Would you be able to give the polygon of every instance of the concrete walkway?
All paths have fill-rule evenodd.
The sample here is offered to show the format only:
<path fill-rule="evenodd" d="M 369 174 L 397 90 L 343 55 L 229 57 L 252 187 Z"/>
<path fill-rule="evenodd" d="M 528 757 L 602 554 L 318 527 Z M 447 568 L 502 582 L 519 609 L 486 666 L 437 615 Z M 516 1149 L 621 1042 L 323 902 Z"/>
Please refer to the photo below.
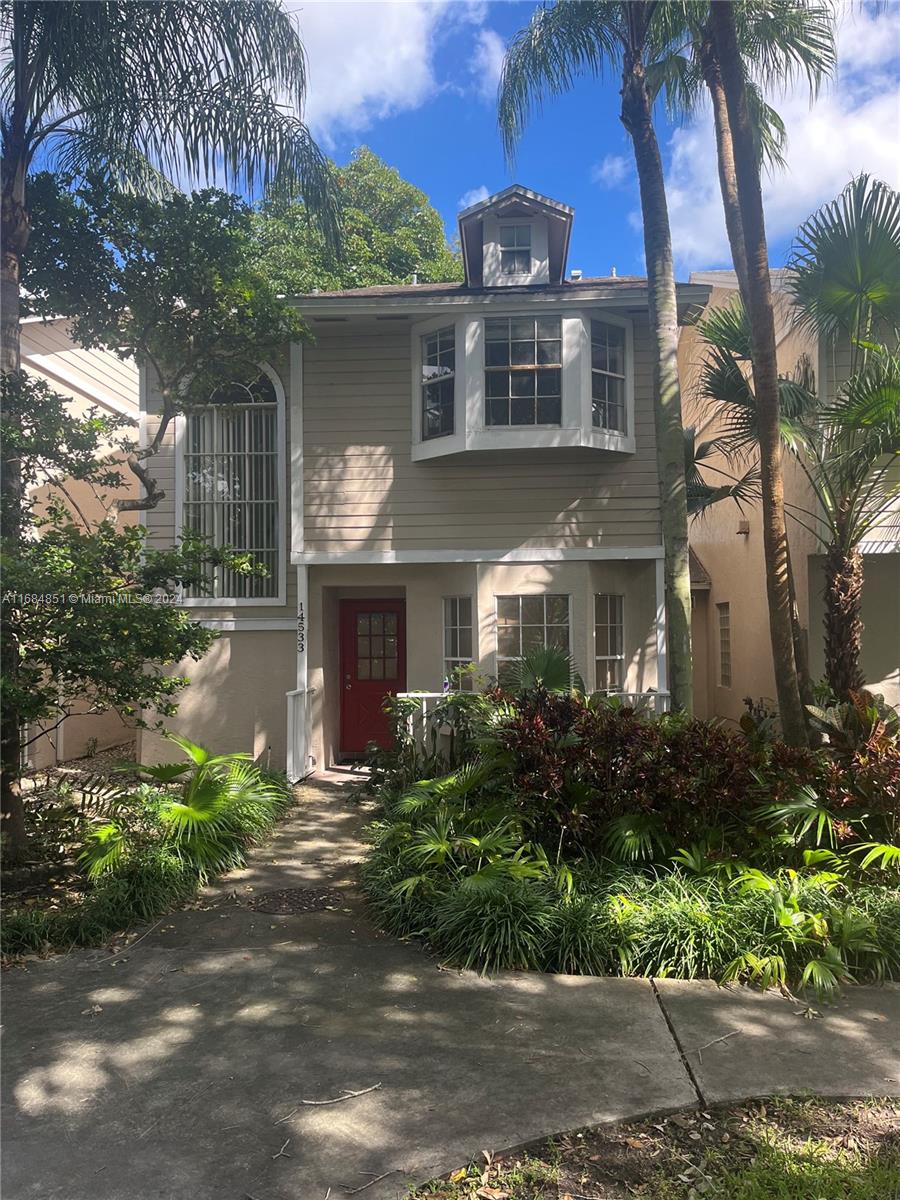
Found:
<path fill-rule="evenodd" d="M 378 933 L 367 918 L 355 881 L 364 815 L 332 776 L 302 789 L 302 805 L 246 870 L 232 874 L 198 907 L 168 917 L 120 955 L 85 950 L 5 974 L 3 1200 L 325 1200 L 365 1187 L 364 1200 L 404 1197 L 407 1186 L 448 1170 L 483 1149 L 505 1147 L 564 1129 L 751 1094 L 809 1089 L 828 1094 L 900 1094 L 900 987 L 853 989 L 815 1021 L 796 1015 L 797 1006 L 777 996 L 691 983 L 509 973 L 490 980 L 441 968 L 421 950 Z M 339 888 L 341 900 L 332 910 L 289 916 L 267 916 L 245 906 L 262 892 L 293 887 Z M 334 1099 L 349 1089 L 365 1093 L 337 1104 L 305 1103 Z"/>

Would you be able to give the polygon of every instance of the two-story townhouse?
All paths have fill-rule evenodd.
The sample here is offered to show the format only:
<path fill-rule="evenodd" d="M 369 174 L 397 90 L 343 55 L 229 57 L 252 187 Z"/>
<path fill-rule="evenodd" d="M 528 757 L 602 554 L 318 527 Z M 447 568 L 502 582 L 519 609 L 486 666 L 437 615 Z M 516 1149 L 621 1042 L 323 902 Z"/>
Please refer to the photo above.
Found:
<path fill-rule="evenodd" d="M 257 385 L 218 392 L 209 405 L 177 419 L 152 465 L 168 496 L 150 515 L 151 536 L 162 545 L 187 526 L 251 551 L 271 568 L 267 577 L 243 581 L 219 570 L 211 594 L 184 602 L 222 635 L 202 662 L 185 665 L 191 680 L 175 725 L 195 739 L 220 749 L 245 748 L 299 774 L 363 752 L 368 742 L 386 738 L 385 694 L 412 691 L 438 692 L 457 666 L 472 662 L 485 677 L 503 677 L 507 664 L 531 646 L 552 645 L 569 650 L 590 687 L 667 696 L 663 566 L 646 280 L 634 277 L 583 278 L 566 267 L 574 210 L 516 185 L 459 214 L 464 283 L 375 287 L 296 298 L 314 337 L 262 366 Z M 706 301 L 708 288 L 680 285 L 679 312 Z M 146 760 L 170 753 L 155 735 L 144 734 L 141 753 Z M 148 423 L 159 409 L 150 378 L 142 388 Z"/>
<path fill-rule="evenodd" d="M 745 710 L 744 697 L 774 704 L 775 684 L 769 637 L 761 515 L 758 504 L 739 510 L 730 500 L 717 504 L 690 525 L 690 543 L 710 577 L 707 589 L 694 595 L 693 633 L 695 705 L 698 715 L 737 721 Z M 870 687 L 894 705 L 900 704 L 900 638 L 897 634 L 900 588 L 900 496 L 889 513 L 861 545 L 864 561 L 862 669 Z M 807 480 L 795 457 L 784 455 L 785 496 L 799 620 L 808 644 L 810 671 L 815 680 L 824 676 L 824 557 L 821 542 L 811 533 L 817 503 Z M 790 376 L 805 362 L 814 372 L 819 391 L 832 396 L 850 371 L 850 346 L 818 339 L 796 323 L 784 270 L 772 269 L 779 372 Z M 688 324 L 680 331 L 679 360 L 685 425 L 696 425 L 699 439 L 715 437 L 720 425 L 700 389 L 700 373 L 707 351 L 696 327 Z M 736 303 L 738 284 L 733 270 L 693 272 L 690 282 L 710 288 L 708 310 Z M 722 458 L 709 463 L 728 472 L 733 469 Z"/>

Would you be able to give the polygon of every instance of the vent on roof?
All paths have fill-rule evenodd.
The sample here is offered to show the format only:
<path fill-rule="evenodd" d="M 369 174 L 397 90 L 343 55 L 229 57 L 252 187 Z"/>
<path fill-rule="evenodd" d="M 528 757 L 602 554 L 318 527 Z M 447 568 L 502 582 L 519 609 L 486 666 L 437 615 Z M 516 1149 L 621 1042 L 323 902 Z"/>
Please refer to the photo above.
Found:
<path fill-rule="evenodd" d="M 572 281 L 579 281 L 582 279 L 583 273 L 581 269 L 572 269 L 570 273 L 570 277 Z"/>

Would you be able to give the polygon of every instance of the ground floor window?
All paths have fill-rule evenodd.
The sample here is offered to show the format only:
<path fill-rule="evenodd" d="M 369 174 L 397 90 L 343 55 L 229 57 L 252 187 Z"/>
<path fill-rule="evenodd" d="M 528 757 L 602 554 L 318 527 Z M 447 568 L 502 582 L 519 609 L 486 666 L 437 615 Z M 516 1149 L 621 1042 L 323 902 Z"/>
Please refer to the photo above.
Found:
<path fill-rule="evenodd" d="M 717 606 L 719 658 L 719 685 L 723 687 L 731 687 L 732 679 L 731 647 L 730 632 L 730 603 L 719 603 Z"/>
<path fill-rule="evenodd" d="M 541 647 L 555 647 L 568 653 L 570 649 L 569 597 L 565 595 L 507 595 L 496 597 L 497 627 L 497 674 L 501 687 L 509 681 L 513 662 L 529 650 Z"/>
<path fill-rule="evenodd" d="M 472 598 L 467 596 L 444 597 L 444 678 L 451 689 L 470 691 L 473 686 L 471 674 L 460 676 L 460 669 L 471 665 L 473 658 L 473 607 Z"/>
<path fill-rule="evenodd" d="M 615 594 L 596 594 L 595 599 L 595 647 L 596 687 L 598 691 L 611 692 L 621 691 L 624 686 L 625 663 L 624 644 L 624 596 Z"/>

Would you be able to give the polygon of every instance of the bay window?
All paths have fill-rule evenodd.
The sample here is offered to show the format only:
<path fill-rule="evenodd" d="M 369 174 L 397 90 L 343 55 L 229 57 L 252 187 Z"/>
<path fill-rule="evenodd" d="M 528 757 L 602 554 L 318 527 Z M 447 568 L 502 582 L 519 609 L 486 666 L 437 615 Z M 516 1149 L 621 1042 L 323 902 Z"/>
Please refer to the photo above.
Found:
<path fill-rule="evenodd" d="M 626 405 L 625 398 L 626 376 L 625 353 L 625 331 L 623 327 L 596 320 L 591 320 L 591 387 L 592 423 L 594 427 L 624 433 L 626 429 Z"/>
<path fill-rule="evenodd" d="M 450 435 L 454 433 L 455 376 L 455 331 L 452 325 L 424 335 L 421 340 L 421 360 L 422 434 L 423 440 Z"/>
<path fill-rule="evenodd" d="M 560 318 L 515 317 L 484 320 L 485 351 L 485 426 L 560 425 L 562 418 L 562 338 Z"/>

